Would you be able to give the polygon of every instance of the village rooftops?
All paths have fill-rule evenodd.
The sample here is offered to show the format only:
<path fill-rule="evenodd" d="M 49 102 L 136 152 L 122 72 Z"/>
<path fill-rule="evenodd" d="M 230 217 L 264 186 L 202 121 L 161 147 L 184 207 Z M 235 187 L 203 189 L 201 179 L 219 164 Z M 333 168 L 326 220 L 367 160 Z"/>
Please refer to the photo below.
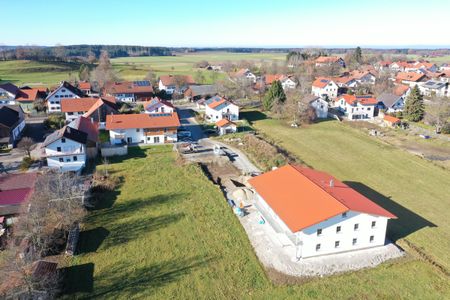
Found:
<path fill-rule="evenodd" d="M 388 122 L 389 122 L 393 124 L 399 123 L 401 120 L 393 116 L 388 115 L 384 115 L 383 119 Z"/>
<path fill-rule="evenodd" d="M 40 90 L 36 88 L 31 88 L 33 89 L 21 89 L 17 95 L 15 100 L 20 101 L 18 102 L 34 101 L 37 99 L 40 92 Z"/>
<path fill-rule="evenodd" d="M 409 86 L 401 84 L 399 84 L 394 87 L 393 94 L 398 95 L 396 96 L 401 96 L 405 94 L 410 88 Z"/>
<path fill-rule="evenodd" d="M 79 116 L 79 117 L 71 122 L 68 126 L 72 128 L 80 131 L 85 133 L 87 136 L 87 140 L 94 142 L 98 142 L 99 140 L 99 136 L 98 138 L 99 132 L 98 127 L 99 123 L 92 121 L 88 118 L 83 116 Z"/>
<path fill-rule="evenodd" d="M 408 81 L 417 82 L 424 78 L 425 76 L 425 75 L 421 73 L 411 72 L 399 72 L 396 77 L 397 80 L 400 81 Z"/>
<path fill-rule="evenodd" d="M 297 232 L 313 225 L 321 222 L 343 213 L 351 211 L 390 218 L 396 218 L 396 216 L 378 205 L 329 174 L 300 166 L 287 165 L 282 167 L 250 179 L 249 182 L 256 191 L 273 210 L 279 216 L 292 232 Z"/>
<path fill-rule="evenodd" d="M 320 88 L 323 88 L 327 86 L 332 80 L 329 78 L 322 77 L 318 77 L 312 84 L 312 86 Z"/>
<path fill-rule="evenodd" d="M 343 99 L 350 105 L 357 105 L 358 103 L 362 105 L 376 105 L 379 101 L 371 95 L 354 95 L 344 94 L 340 96 L 334 101 L 339 101 Z"/>
<path fill-rule="evenodd" d="M 88 97 L 84 98 L 66 98 L 61 100 L 61 111 L 64 112 L 85 112 L 89 110 L 94 104 L 100 100 L 101 101 L 99 98 L 95 98 Z"/>
<path fill-rule="evenodd" d="M 8 82 L 9 83 L 6 83 L 0 84 L 0 89 L 2 89 L 14 95 L 16 95 L 20 93 L 20 90 L 17 86 L 13 84 Z"/>
<path fill-rule="evenodd" d="M 176 112 L 172 113 L 168 113 L 146 114 L 134 114 L 112 115 L 107 115 L 106 120 L 106 130 L 123 129 L 146 128 L 171 128 L 180 126 L 180 122 L 178 116 Z"/>
<path fill-rule="evenodd" d="M 79 89 L 68 82 L 66 81 L 64 81 L 48 95 L 47 98 L 48 99 L 52 96 L 57 92 L 59 88 L 64 88 L 68 90 L 79 97 L 85 97 L 85 94 Z"/>
<path fill-rule="evenodd" d="M 153 93 L 153 88 L 150 82 L 148 81 L 125 81 L 121 82 L 111 82 L 107 83 L 105 89 L 108 94 L 137 94 L 141 93 L 146 94 Z"/>
<path fill-rule="evenodd" d="M 320 56 L 314 61 L 317 63 L 334 63 L 338 62 L 341 58 L 337 56 Z"/>
<path fill-rule="evenodd" d="M 231 102 L 230 102 L 224 98 L 219 96 L 214 96 L 205 101 L 205 104 L 210 108 L 219 111 L 227 106 L 231 104 Z"/>
<path fill-rule="evenodd" d="M 90 82 L 82 81 L 84 82 L 79 82 L 78 87 L 79 89 L 84 90 L 91 90 L 91 84 Z"/>
<path fill-rule="evenodd" d="M 192 76 L 190 75 L 161 75 L 159 79 L 160 79 L 164 86 L 172 86 L 176 85 L 177 78 L 179 78 L 183 83 L 184 84 L 188 85 L 195 84 L 195 82 Z"/>
<path fill-rule="evenodd" d="M 33 192 L 35 183 L 37 178 L 37 173 L 21 173 L 17 174 L 11 174 L 0 176 L 0 216 L 5 215 L 15 214 L 20 212 L 20 205 L 28 201 L 31 196 Z"/>
<path fill-rule="evenodd" d="M 21 121 L 20 114 L 18 111 L 18 106 L 9 106 L 4 105 L 6 106 L 0 106 L 0 125 L 1 125 L 8 128 L 13 128 Z"/>
<path fill-rule="evenodd" d="M 235 124 L 235 123 L 227 119 L 222 119 L 218 121 L 215 124 L 216 126 L 221 127 L 225 127 L 230 125 Z"/>

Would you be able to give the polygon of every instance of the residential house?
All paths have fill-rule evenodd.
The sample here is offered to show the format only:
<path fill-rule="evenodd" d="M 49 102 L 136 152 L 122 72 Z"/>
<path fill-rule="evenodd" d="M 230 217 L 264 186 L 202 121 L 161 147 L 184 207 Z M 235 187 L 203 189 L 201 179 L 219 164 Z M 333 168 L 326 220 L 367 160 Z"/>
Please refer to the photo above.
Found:
<path fill-rule="evenodd" d="M 363 71 L 355 70 L 349 73 L 350 77 L 354 78 L 358 84 L 367 84 L 374 85 L 376 80 L 376 75 L 369 71 Z"/>
<path fill-rule="evenodd" d="M 295 89 L 297 85 L 297 82 L 295 81 L 293 76 L 281 74 L 268 74 L 264 76 L 264 83 L 266 87 L 271 86 L 272 83 L 277 80 L 281 83 L 283 90 Z"/>
<path fill-rule="evenodd" d="M 403 84 L 411 86 L 409 87 L 413 87 L 416 85 L 420 85 L 428 80 L 427 76 L 422 73 L 410 72 L 400 72 L 396 74 L 395 83 L 398 84 Z"/>
<path fill-rule="evenodd" d="M 237 130 L 237 126 L 234 122 L 230 121 L 227 119 L 222 119 L 218 121 L 214 124 L 217 126 L 217 130 L 219 135 L 224 135 L 230 133 L 235 133 Z"/>
<path fill-rule="evenodd" d="M 285 237 L 295 249 L 295 259 L 299 259 L 371 248 L 385 245 L 388 220 L 397 217 L 391 213 L 329 174 L 308 168 L 294 165 L 287 165 L 250 179 L 249 183 L 256 192 L 255 206 L 266 221 L 278 235 Z"/>
<path fill-rule="evenodd" d="M 49 114 L 50 113 L 54 113 L 61 112 L 61 100 L 67 98 L 73 99 L 85 97 L 85 94 L 80 90 L 69 83 L 63 80 L 60 85 L 49 94 L 46 99 Z"/>
<path fill-rule="evenodd" d="M 89 96 L 93 96 L 94 93 L 93 92 L 91 83 L 87 81 L 82 81 L 78 83 L 78 89 L 80 89 L 85 95 Z"/>
<path fill-rule="evenodd" d="M 36 111 L 35 106 L 34 108 L 35 101 L 45 99 L 46 95 L 47 94 L 41 90 L 43 89 L 35 88 L 22 88 L 17 95 L 15 100 L 22 108 L 25 113 L 30 113 Z"/>
<path fill-rule="evenodd" d="M 114 96 L 117 101 L 121 102 L 125 102 L 129 103 L 139 101 L 145 101 L 153 97 L 154 91 L 150 81 L 145 80 L 143 81 L 134 81 L 112 82 L 108 82 L 105 86 L 104 90 L 104 94 L 108 96 Z"/>
<path fill-rule="evenodd" d="M 79 116 L 79 117 L 68 124 L 68 126 L 78 131 L 83 132 L 87 135 L 85 147 L 85 152 L 88 159 L 96 157 L 98 153 L 99 143 L 99 131 L 100 127 L 98 122 L 94 121 L 94 119 L 83 116 Z"/>
<path fill-rule="evenodd" d="M 422 94 L 426 97 L 436 96 L 441 97 L 450 97 L 449 83 L 447 82 L 440 81 L 434 80 L 429 80 L 427 81 L 421 85 L 419 85 L 419 88 Z"/>
<path fill-rule="evenodd" d="M 43 144 L 48 167 L 59 170 L 63 173 L 68 171 L 80 173 L 85 166 L 87 157 L 86 150 L 87 139 L 88 134 L 67 125 L 62 128 L 54 132 L 46 138 Z"/>
<path fill-rule="evenodd" d="M 0 147 L 12 148 L 20 138 L 22 132 L 25 127 L 25 122 L 24 113 L 22 109 L 19 105 L 4 105 L 0 107 Z"/>
<path fill-rule="evenodd" d="M 439 68 L 440 71 L 450 71 L 450 64 L 448 63 L 443 63 Z"/>
<path fill-rule="evenodd" d="M 231 121 L 235 121 L 239 119 L 239 107 L 233 103 L 220 96 L 215 96 L 210 98 L 205 101 L 205 118 L 211 122 L 216 122 L 222 119 L 227 119 Z"/>
<path fill-rule="evenodd" d="M 245 69 L 243 68 L 232 74 L 230 75 L 233 77 L 239 80 L 246 80 L 250 82 L 255 83 L 257 79 L 257 76 L 248 69 Z"/>
<path fill-rule="evenodd" d="M 336 83 L 339 89 L 338 90 L 338 94 L 342 92 L 342 91 L 346 91 L 349 88 L 355 88 L 358 84 L 357 80 L 351 76 L 347 75 L 343 75 L 343 76 L 328 78 L 331 80 Z"/>
<path fill-rule="evenodd" d="M 144 112 L 148 114 L 165 113 L 171 113 L 175 112 L 175 108 L 170 102 L 162 100 L 156 97 L 154 97 L 149 101 L 144 104 Z"/>
<path fill-rule="evenodd" d="M 362 95 L 364 96 L 356 95 L 351 95 L 345 94 L 338 97 L 334 102 L 334 107 L 336 108 L 344 114 L 348 120 L 354 121 L 365 120 L 369 120 L 375 118 L 375 111 L 377 107 L 378 101 L 373 96 L 369 95 Z"/>
<path fill-rule="evenodd" d="M 339 88 L 335 81 L 334 81 L 329 78 L 322 77 L 318 77 L 312 84 L 312 94 L 316 96 L 326 98 L 324 97 L 332 98 L 336 98 L 338 94 L 338 90 Z"/>
<path fill-rule="evenodd" d="M 5 84 L 0 84 L 0 105 L 12 105 L 16 104 L 16 100 L 15 100 L 17 96 L 20 92 L 20 90 L 18 87 L 11 83 L 3 83 Z"/>
<path fill-rule="evenodd" d="M 30 199 L 33 193 L 38 174 L 36 173 L 18 173 L 16 174 L 12 174 L 0 175 L 0 240 L 5 238 L 6 231 L 4 227 L 12 225 L 14 222 L 14 218 L 23 211 L 24 207 L 23 207 Z"/>
<path fill-rule="evenodd" d="M 192 76 L 190 75 L 162 75 L 159 79 L 159 89 L 160 91 L 164 90 L 167 94 L 172 95 L 170 94 L 177 93 L 182 94 L 190 86 L 195 84 L 195 82 Z"/>
<path fill-rule="evenodd" d="M 109 99 L 105 98 L 101 98 L 85 97 L 87 98 L 65 99 L 61 100 L 61 111 L 65 114 L 65 118 L 68 123 L 76 119 L 80 116 L 83 116 L 87 118 L 91 118 L 93 121 L 104 123 L 106 120 L 106 115 L 110 114 L 114 114 L 118 113 L 118 109 L 116 104 Z"/>
<path fill-rule="evenodd" d="M 397 126 L 401 124 L 401 120 L 397 118 L 390 115 L 384 115 L 383 118 L 383 123 L 385 126 L 392 127 Z"/>
<path fill-rule="evenodd" d="M 336 64 L 343 68 L 345 68 L 345 62 L 341 57 L 335 56 L 319 56 L 315 61 L 315 65 L 316 67 L 329 66 L 333 64 Z"/>
<path fill-rule="evenodd" d="M 378 108 L 383 109 L 388 113 L 394 113 L 399 111 L 403 111 L 405 103 L 406 98 L 410 91 L 410 87 L 408 86 L 399 84 L 395 86 L 392 93 L 387 92 L 383 93 L 377 97 L 378 101 Z"/>
<path fill-rule="evenodd" d="M 106 125 L 106 129 L 109 130 L 111 144 L 130 144 L 135 143 L 156 144 L 160 144 L 177 142 L 177 130 L 180 125 L 178 115 L 175 111 L 174 113 L 142 114 L 109 115 L 107 116 Z"/>
<path fill-rule="evenodd" d="M 218 88 L 214 85 L 191 85 L 185 90 L 184 94 L 185 98 L 186 98 L 191 101 L 196 101 L 202 98 L 207 97 L 211 97 L 217 94 L 218 92 Z"/>
<path fill-rule="evenodd" d="M 302 103 L 308 105 L 314 108 L 315 112 L 317 118 L 321 119 L 329 117 L 328 116 L 328 102 L 322 98 L 314 95 L 308 95 L 306 96 L 301 98 L 299 104 L 300 106 Z"/>
<path fill-rule="evenodd" d="M 390 65 L 393 63 L 390 61 L 380 61 L 376 63 L 375 64 L 375 68 L 380 71 L 388 70 Z"/>

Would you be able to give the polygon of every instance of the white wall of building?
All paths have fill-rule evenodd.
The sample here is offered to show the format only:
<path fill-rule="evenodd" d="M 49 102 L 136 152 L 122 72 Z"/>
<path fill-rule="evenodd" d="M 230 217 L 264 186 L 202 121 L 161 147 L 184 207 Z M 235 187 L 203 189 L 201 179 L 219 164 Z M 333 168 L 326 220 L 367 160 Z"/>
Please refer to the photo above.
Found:
<path fill-rule="evenodd" d="M 207 104 L 205 107 L 205 113 L 206 117 L 211 121 L 209 122 L 216 122 L 222 119 L 223 119 L 223 115 L 229 113 L 229 120 L 234 121 L 238 120 L 239 118 L 239 108 L 238 106 L 231 103 L 228 105 L 219 110 L 214 109 L 210 108 Z"/>
<path fill-rule="evenodd" d="M 59 87 L 56 92 L 49 97 L 47 99 L 48 112 L 51 113 L 57 112 L 61 112 L 61 99 L 70 98 L 80 98 L 80 97 L 73 93 L 71 91 L 64 87 Z"/>
<path fill-rule="evenodd" d="M 75 120 L 80 116 L 81 116 L 86 112 L 67 112 L 66 111 L 65 116 L 66 121 L 71 122 Z"/>
<path fill-rule="evenodd" d="M 143 128 L 135 128 L 133 129 L 119 129 L 109 130 L 110 136 L 110 140 L 111 144 L 121 144 L 123 140 L 127 143 L 135 143 L 156 144 L 164 144 L 165 141 L 170 142 L 177 142 L 177 134 L 164 134 L 150 135 L 146 135 Z"/>
<path fill-rule="evenodd" d="M 72 140 L 65 138 L 61 138 L 45 147 L 45 153 L 47 157 L 47 163 L 49 167 L 59 169 L 64 172 L 67 171 L 80 171 L 85 165 L 86 159 L 85 146 L 82 144 Z"/>
<path fill-rule="evenodd" d="M 318 97 L 322 97 L 326 95 L 330 98 L 336 98 L 338 94 L 338 88 L 337 84 L 332 81 L 331 81 L 323 88 L 312 86 L 312 94 Z"/>
<path fill-rule="evenodd" d="M 339 101 L 335 101 L 334 103 L 334 107 L 338 108 L 340 111 L 344 113 L 348 120 L 356 120 L 354 121 L 363 120 L 369 120 L 374 119 L 375 109 L 375 105 L 361 105 L 358 101 L 356 105 L 351 105 L 347 103 L 344 99 L 340 99 Z"/>
<path fill-rule="evenodd" d="M 328 116 L 328 103 L 324 100 L 320 98 L 318 98 L 318 99 L 311 102 L 310 105 L 315 109 L 316 117 L 319 118 L 327 118 Z"/>

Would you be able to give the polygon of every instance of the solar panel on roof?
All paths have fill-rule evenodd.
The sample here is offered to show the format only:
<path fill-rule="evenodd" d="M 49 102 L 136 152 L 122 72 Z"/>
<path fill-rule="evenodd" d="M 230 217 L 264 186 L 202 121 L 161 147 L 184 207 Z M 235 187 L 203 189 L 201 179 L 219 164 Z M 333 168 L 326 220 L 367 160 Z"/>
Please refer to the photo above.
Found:
<path fill-rule="evenodd" d="M 324 79 L 320 80 L 322 83 L 325 83 L 329 81 L 327 80 Z"/>
<path fill-rule="evenodd" d="M 167 116 L 165 117 L 170 116 L 173 114 L 169 113 L 160 113 L 158 114 L 151 114 L 148 116 L 153 117 L 160 117 Z"/>
<path fill-rule="evenodd" d="M 150 82 L 148 81 L 134 81 L 133 83 L 138 86 L 150 86 Z"/>

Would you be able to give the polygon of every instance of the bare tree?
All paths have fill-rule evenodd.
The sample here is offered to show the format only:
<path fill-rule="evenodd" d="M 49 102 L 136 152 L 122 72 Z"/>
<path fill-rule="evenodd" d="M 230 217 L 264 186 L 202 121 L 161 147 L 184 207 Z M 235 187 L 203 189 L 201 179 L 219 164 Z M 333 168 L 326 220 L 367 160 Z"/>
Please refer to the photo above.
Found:
<path fill-rule="evenodd" d="M 150 81 L 152 84 L 156 82 L 156 75 L 152 68 L 150 66 L 149 68 L 146 75 L 145 75 L 144 79 Z"/>
<path fill-rule="evenodd" d="M 30 159 L 31 159 L 31 152 L 35 147 L 36 146 L 35 142 L 32 138 L 28 137 L 23 137 L 17 145 L 19 149 L 23 150 Z"/>
<path fill-rule="evenodd" d="M 89 64 L 93 64 L 96 60 L 96 56 L 94 52 L 93 51 L 89 51 L 87 55 L 87 61 Z"/>
<path fill-rule="evenodd" d="M 100 87 L 104 87 L 106 83 L 112 81 L 116 81 L 119 79 L 112 67 L 109 56 L 107 51 L 102 51 L 102 52 L 99 59 L 99 63 L 97 67 L 95 68 L 93 73 L 95 80 L 99 83 Z"/>
<path fill-rule="evenodd" d="M 435 131 L 440 132 L 444 125 L 447 124 L 450 117 L 450 102 L 448 98 L 435 96 L 431 98 L 431 103 L 426 106 L 425 115 L 425 121 L 431 125 L 435 126 Z"/>

